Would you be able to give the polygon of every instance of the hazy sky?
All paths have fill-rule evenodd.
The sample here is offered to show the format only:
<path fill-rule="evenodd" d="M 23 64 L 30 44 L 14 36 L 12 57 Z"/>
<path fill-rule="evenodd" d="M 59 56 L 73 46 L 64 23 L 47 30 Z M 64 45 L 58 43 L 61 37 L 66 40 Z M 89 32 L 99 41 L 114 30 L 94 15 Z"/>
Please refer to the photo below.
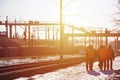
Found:
<path fill-rule="evenodd" d="M 116 4 L 117 6 L 117 0 L 73 0 L 74 1 L 72 3 L 67 6 L 68 7 L 63 8 L 63 21 L 66 23 L 73 24 L 81 26 L 99 26 L 106 27 L 111 26 L 112 19 L 111 15 L 116 13 L 117 11 Z M 18 20 L 32 20 L 49 21 L 59 21 L 59 1 L 61 0 L 0 0 L 0 20 L 5 20 L 5 16 L 9 16 L 9 20 L 14 20 L 16 18 Z M 63 0 L 63 7 L 68 3 L 72 0 Z"/>

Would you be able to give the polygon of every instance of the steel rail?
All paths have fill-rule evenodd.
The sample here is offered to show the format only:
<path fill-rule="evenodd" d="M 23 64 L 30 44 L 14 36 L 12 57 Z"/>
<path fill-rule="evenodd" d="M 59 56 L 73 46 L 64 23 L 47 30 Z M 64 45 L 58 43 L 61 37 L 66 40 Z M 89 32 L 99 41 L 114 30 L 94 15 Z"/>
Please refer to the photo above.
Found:
<path fill-rule="evenodd" d="M 22 64 L 10 66 L 2 67 L 0 67 L 0 79 L 3 80 L 9 80 L 7 79 L 12 80 L 16 78 L 23 77 L 27 77 L 37 74 L 49 72 L 57 69 L 66 67 L 71 66 L 77 64 L 79 64 L 85 60 L 86 59 L 81 58 L 83 57 L 77 57 L 79 58 L 74 58 L 64 59 L 51 61 L 39 62 L 34 63 Z"/>

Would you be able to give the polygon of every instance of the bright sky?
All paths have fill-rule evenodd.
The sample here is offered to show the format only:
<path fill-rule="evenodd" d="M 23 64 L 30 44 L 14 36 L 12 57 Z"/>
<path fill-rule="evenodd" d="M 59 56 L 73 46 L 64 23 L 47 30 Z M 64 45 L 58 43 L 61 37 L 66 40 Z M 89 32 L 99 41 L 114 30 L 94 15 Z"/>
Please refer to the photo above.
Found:
<path fill-rule="evenodd" d="M 73 1 L 67 7 L 63 8 L 63 21 L 66 23 L 82 26 L 95 26 L 102 27 L 100 26 L 107 27 L 112 25 L 112 19 L 111 15 L 116 13 L 117 11 L 116 4 L 117 6 L 117 0 L 72 0 L 63 0 L 63 7 L 68 3 L 71 1 Z M 5 20 L 5 16 L 9 16 L 9 20 L 14 20 L 16 18 L 18 20 L 31 20 L 48 21 L 59 21 L 59 1 L 61 0 L 0 0 L 0 20 Z"/>

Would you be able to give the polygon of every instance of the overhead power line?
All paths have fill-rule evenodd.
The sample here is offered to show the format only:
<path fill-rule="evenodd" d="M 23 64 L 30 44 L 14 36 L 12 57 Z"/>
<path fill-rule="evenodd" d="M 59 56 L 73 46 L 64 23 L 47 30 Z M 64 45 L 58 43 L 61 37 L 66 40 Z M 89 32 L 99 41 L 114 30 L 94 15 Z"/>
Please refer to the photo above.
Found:
<path fill-rule="evenodd" d="M 69 1 L 64 7 L 63 5 L 63 10 L 65 8 L 73 2 L 75 0 L 73 0 Z"/>
<path fill-rule="evenodd" d="M 55 0 L 49 0 L 52 2 L 56 4 L 57 5 L 59 5 L 59 3 Z"/>

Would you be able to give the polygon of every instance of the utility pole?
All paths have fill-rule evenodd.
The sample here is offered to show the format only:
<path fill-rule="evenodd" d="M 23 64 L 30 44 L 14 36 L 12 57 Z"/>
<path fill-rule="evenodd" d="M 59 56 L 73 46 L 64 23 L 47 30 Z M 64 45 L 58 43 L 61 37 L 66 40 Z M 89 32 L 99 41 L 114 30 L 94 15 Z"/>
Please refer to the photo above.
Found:
<path fill-rule="evenodd" d="M 61 60 L 63 57 L 63 37 L 64 29 L 62 21 L 62 0 L 60 0 L 60 53 L 61 51 L 60 56 Z"/>
<path fill-rule="evenodd" d="M 28 30 L 28 44 L 29 50 L 31 45 L 30 39 L 30 35 L 31 37 L 30 32 L 30 23 L 29 21 Z"/>
<path fill-rule="evenodd" d="M 108 45 L 108 35 L 109 33 L 106 27 L 105 32 L 105 36 L 106 34 L 105 39 L 106 37 L 106 43 L 105 41 L 106 44 L 106 48 Z"/>
<path fill-rule="evenodd" d="M 12 39 L 12 25 L 9 25 L 10 33 L 10 39 Z"/>
<path fill-rule="evenodd" d="M 17 32 L 16 29 L 17 31 L 16 26 L 16 18 L 15 21 L 15 36 L 13 37 L 17 38 Z"/>
<path fill-rule="evenodd" d="M 6 16 L 6 22 L 5 20 L 6 28 L 6 33 L 8 39 L 8 16 Z"/>

